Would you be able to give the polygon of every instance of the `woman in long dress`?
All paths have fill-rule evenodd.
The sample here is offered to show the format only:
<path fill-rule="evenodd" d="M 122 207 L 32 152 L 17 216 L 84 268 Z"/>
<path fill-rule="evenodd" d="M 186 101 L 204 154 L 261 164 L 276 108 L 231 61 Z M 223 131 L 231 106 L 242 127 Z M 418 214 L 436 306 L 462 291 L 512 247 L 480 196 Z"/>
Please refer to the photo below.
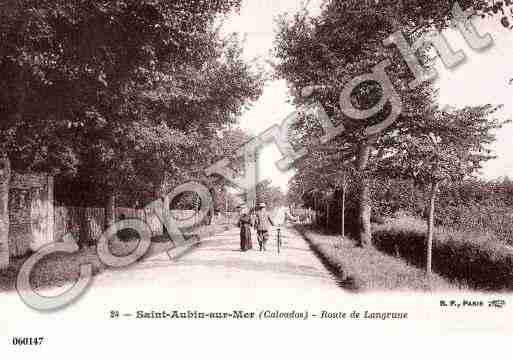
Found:
<path fill-rule="evenodd" d="M 246 251 L 252 249 L 251 230 L 252 221 L 250 216 L 247 211 L 248 210 L 243 210 L 238 224 L 240 228 L 240 241 L 241 251 L 245 252 Z"/>

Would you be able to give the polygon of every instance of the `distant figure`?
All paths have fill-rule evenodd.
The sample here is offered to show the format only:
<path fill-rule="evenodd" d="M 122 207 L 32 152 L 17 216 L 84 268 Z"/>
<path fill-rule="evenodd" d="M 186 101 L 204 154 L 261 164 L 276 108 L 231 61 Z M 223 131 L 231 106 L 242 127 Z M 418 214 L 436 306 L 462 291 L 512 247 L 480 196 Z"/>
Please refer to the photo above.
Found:
<path fill-rule="evenodd" d="M 261 203 L 257 206 L 257 210 L 255 218 L 255 227 L 257 231 L 257 237 L 259 245 L 259 250 L 267 251 L 265 246 L 269 238 L 269 224 L 274 225 L 274 224 L 266 210 L 266 206 L 265 203 Z"/>
<path fill-rule="evenodd" d="M 284 226 L 286 225 L 288 220 L 296 221 L 298 219 L 292 215 L 287 207 L 283 206 L 281 206 L 276 210 L 276 214 L 274 218 L 277 226 Z"/>
<path fill-rule="evenodd" d="M 244 252 L 252 249 L 251 230 L 252 221 L 247 209 L 245 208 L 241 208 L 241 215 L 238 224 L 240 228 L 240 243 L 241 251 Z"/>

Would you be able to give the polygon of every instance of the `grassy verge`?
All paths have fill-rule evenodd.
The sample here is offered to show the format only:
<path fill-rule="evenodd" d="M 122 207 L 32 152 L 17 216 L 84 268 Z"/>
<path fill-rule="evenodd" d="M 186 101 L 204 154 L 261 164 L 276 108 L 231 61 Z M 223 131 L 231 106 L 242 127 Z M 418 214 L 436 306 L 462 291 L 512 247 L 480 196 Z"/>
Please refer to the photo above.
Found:
<path fill-rule="evenodd" d="M 31 275 L 31 282 L 33 289 L 62 286 L 69 282 L 76 281 L 79 275 L 80 265 L 92 263 L 94 276 L 108 269 L 99 259 L 97 253 L 96 246 L 82 248 L 74 254 L 57 253 L 46 256 L 42 260 L 38 262 Z M 201 238 L 208 237 L 223 232 L 232 226 L 225 224 L 213 224 L 215 225 L 198 227 L 192 232 L 185 234 L 186 242 L 184 246 L 190 246 L 191 248 L 198 243 Z M 12 260 L 10 266 L 4 270 L 0 270 L 0 291 L 7 291 L 14 290 L 17 275 L 21 267 L 27 258 L 18 258 Z M 123 240 L 113 240 L 109 243 L 111 252 L 118 256 L 124 256 L 130 254 L 137 246 L 138 242 L 130 239 Z M 171 255 L 174 255 L 174 246 L 164 237 L 152 238 L 153 243 L 149 251 L 140 261 L 150 258 L 151 256 L 171 250 Z M 184 254 L 181 246 L 177 257 Z"/>
<path fill-rule="evenodd" d="M 313 249 L 334 272 L 339 276 L 341 285 L 347 289 L 358 291 L 410 290 L 418 291 L 439 290 L 451 290 L 460 289 L 459 285 L 451 283 L 437 275 L 433 275 L 431 281 L 426 277 L 423 270 L 409 265 L 402 260 L 385 254 L 374 248 L 365 248 L 357 247 L 353 241 L 346 238 L 342 240 L 340 236 L 323 234 L 308 227 L 297 226 L 299 230 L 309 242 Z"/>
<path fill-rule="evenodd" d="M 435 234 L 433 246 L 433 270 L 437 273 L 448 279 L 465 283 L 468 287 L 481 290 L 498 291 L 513 290 L 513 248 L 506 245 L 488 234 L 477 231 L 460 231 L 444 228 L 438 228 Z M 427 227 L 424 221 L 414 218 L 406 217 L 397 219 L 388 219 L 384 224 L 375 226 L 373 239 L 376 247 L 384 253 L 400 256 L 415 266 L 424 267 L 426 259 L 426 233 Z"/>

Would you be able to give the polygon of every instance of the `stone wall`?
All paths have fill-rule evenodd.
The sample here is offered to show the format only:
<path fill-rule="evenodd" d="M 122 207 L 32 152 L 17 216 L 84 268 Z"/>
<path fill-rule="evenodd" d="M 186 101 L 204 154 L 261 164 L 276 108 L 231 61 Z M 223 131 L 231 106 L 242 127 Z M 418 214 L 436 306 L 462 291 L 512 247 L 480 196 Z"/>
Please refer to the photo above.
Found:
<path fill-rule="evenodd" d="M 54 207 L 54 236 L 55 240 L 61 240 L 65 234 L 72 234 L 74 240 L 86 245 L 95 245 L 105 228 L 105 208 L 64 207 Z M 115 210 L 115 216 L 116 220 L 136 218 L 142 220 L 150 227 L 153 237 L 163 236 L 164 231 L 163 226 L 154 210 L 148 209 L 138 209 L 117 207 Z M 195 211 L 189 210 L 171 210 L 171 214 L 174 218 L 179 219 L 194 218 Z M 199 219 L 195 225 L 200 224 Z"/>
<path fill-rule="evenodd" d="M 71 233 L 74 239 L 88 245 L 94 245 L 105 228 L 105 214 L 103 208 L 54 207 L 53 198 L 54 185 L 53 177 L 46 174 L 21 174 L 12 172 L 8 159 L 0 155 L 0 269 L 8 266 L 10 258 L 24 256 L 51 242 L 62 240 L 65 234 Z M 156 237 L 164 234 L 163 226 L 154 210 L 148 209 L 116 208 L 115 216 L 118 220 L 124 218 L 138 218 L 146 222 L 152 230 L 152 235 Z M 171 214 L 177 219 L 194 218 L 194 227 L 203 224 L 196 216 L 196 212 L 191 210 L 172 210 Z"/>
<path fill-rule="evenodd" d="M 53 208 L 53 177 L 46 174 L 21 174 L 12 172 L 8 161 L 5 157 L 0 160 L 0 269 L 9 265 L 9 258 L 16 257 L 21 257 L 32 251 L 36 251 L 44 245 L 53 242 L 54 213 Z"/>
<path fill-rule="evenodd" d="M 8 252 L 10 257 L 21 257 L 32 251 L 36 251 L 42 246 L 54 241 L 53 177 L 43 174 L 20 174 L 12 172 L 10 178 L 8 189 L 8 215 L 9 219 Z"/>

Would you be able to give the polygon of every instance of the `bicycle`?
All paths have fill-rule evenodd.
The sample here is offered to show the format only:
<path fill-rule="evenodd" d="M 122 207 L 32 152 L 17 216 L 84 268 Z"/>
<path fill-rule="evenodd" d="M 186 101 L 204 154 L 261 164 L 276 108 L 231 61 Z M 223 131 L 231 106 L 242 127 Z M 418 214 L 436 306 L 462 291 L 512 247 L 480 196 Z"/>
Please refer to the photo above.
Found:
<path fill-rule="evenodd" d="M 282 244 L 281 235 L 281 228 L 278 227 L 277 232 L 277 253 L 280 254 L 280 249 Z"/>

